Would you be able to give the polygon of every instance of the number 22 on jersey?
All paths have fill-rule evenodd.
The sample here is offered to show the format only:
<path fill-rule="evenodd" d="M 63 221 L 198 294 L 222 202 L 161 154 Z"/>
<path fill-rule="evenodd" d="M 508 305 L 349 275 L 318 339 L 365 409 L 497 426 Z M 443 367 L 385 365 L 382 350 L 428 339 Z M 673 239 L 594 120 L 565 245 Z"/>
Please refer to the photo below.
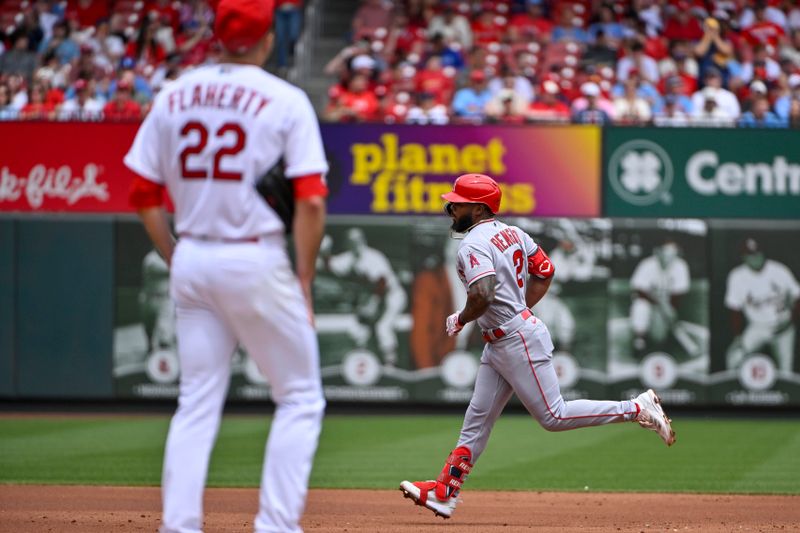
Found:
<path fill-rule="evenodd" d="M 180 129 L 181 138 L 193 136 L 196 138 L 195 143 L 189 142 L 180 153 L 181 175 L 184 179 L 208 179 L 210 170 L 210 177 L 215 180 L 238 181 L 242 180 L 242 172 L 235 172 L 222 170 L 222 158 L 238 155 L 246 146 L 246 133 L 240 125 L 234 122 L 226 122 L 214 132 L 215 137 L 224 138 L 225 142 L 213 155 L 213 165 L 211 169 L 204 168 L 195 160 L 202 158 L 203 151 L 207 148 L 209 137 L 209 130 L 204 124 L 198 121 L 189 121 Z"/>

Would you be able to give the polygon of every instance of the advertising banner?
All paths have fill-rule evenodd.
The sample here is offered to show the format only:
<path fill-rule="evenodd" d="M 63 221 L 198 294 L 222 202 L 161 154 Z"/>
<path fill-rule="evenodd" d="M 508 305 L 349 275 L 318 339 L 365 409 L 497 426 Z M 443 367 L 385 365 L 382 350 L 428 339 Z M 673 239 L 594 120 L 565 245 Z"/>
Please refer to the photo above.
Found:
<path fill-rule="evenodd" d="M 800 242 L 800 222 L 729 221 L 712 221 L 711 244 L 714 261 L 711 301 L 712 350 L 715 356 L 712 362 L 711 393 L 715 402 L 733 405 L 800 405 L 800 346 L 797 339 L 800 318 L 800 251 L 794 243 Z"/>
<path fill-rule="evenodd" d="M 609 128 L 604 131 L 604 216 L 663 217 L 742 218 L 785 219 L 797 217 L 800 212 L 800 156 L 796 148 L 800 143 L 800 130 L 775 130 L 675 128 Z"/>
<path fill-rule="evenodd" d="M 138 123 L 108 123 L 0 122 L 0 137 L 2 144 L 0 151 L 0 211 L 110 213 L 130 212 L 128 194 L 132 173 L 121 163 L 132 142 L 138 127 Z"/>
<path fill-rule="evenodd" d="M 608 288 L 608 315 L 609 353 L 608 376 L 610 398 L 628 399 L 648 387 L 657 390 L 663 401 L 669 404 L 704 404 L 709 361 L 708 295 L 709 291 L 707 241 L 707 227 L 705 221 L 694 219 L 660 219 L 648 221 L 618 218 L 614 223 L 612 273 Z"/>
<path fill-rule="evenodd" d="M 442 204 L 440 194 L 449 191 L 456 176 L 467 173 L 488 174 L 499 182 L 503 190 L 501 213 L 507 216 L 564 216 L 585 217 L 598 216 L 600 212 L 600 129 L 594 126 L 544 127 L 520 126 L 429 126 L 324 124 L 321 129 L 331 168 L 328 179 L 332 194 L 329 200 L 329 212 L 340 214 L 415 215 L 440 214 Z"/>
<path fill-rule="evenodd" d="M 322 124 L 322 136 L 331 168 L 328 178 L 330 189 L 329 212 L 333 214 L 412 215 L 440 214 L 442 205 L 441 194 L 449 190 L 455 177 L 465 173 L 485 173 L 495 178 L 503 189 L 502 213 L 506 215 L 534 216 L 598 216 L 600 212 L 600 129 L 593 126 L 552 127 L 468 126 L 440 126 L 436 127 L 334 124 Z M 132 175 L 121 162 L 139 128 L 137 123 L 65 123 L 9 122 L 0 124 L 0 137 L 4 140 L 0 170 L 0 211 L 73 212 L 131 213 L 127 198 Z"/>

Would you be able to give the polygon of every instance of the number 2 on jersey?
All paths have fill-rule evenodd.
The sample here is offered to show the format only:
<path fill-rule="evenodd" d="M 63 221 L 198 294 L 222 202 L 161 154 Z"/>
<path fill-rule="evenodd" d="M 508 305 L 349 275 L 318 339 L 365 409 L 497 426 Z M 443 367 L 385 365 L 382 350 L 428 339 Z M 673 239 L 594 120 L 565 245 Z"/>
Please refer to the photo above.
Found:
<path fill-rule="evenodd" d="M 229 133 L 235 134 L 235 142 L 219 148 L 214 155 L 212 172 L 211 177 L 216 180 L 241 181 L 242 173 L 221 170 L 221 159 L 227 156 L 234 156 L 244 149 L 246 142 L 246 133 L 239 124 L 229 122 L 222 125 L 215 133 L 215 137 L 224 137 Z M 209 132 L 205 125 L 197 121 L 190 121 L 185 124 L 180 132 L 182 137 L 187 137 L 193 132 L 197 132 L 198 138 L 196 143 L 188 145 L 180 152 L 181 174 L 184 179 L 206 179 L 208 175 L 207 169 L 190 167 L 189 158 L 201 154 L 206 147 L 208 142 Z"/>
<path fill-rule="evenodd" d="M 522 272 L 526 262 L 522 252 L 518 247 L 514 252 L 512 257 L 513 261 L 516 271 L 516 278 L 517 284 L 521 289 L 524 285 L 524 280 L 522 276 Z"/>

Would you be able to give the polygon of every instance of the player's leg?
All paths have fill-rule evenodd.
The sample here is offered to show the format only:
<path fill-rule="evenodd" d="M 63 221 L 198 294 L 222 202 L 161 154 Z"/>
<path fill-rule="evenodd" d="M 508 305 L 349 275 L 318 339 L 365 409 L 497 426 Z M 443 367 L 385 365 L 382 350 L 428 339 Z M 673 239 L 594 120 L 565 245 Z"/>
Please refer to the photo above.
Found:
<path fill-rule="evenodd" d="M 772 340 L 772 351 L 778 362 L 778 367 L 783 372 L 792 373 L 794 364 L 794 351 L 796 331 L 793 325 L 790 325 L 780 332 L 775 334 Z"/>
<path fill-rule="evenodd" d="M 655 395 L 649 391 L 632 400 L 622 401 L 606 401 L 584 400 L 565 401 L 561 394 L 557 376 L 552 361 L 553 345 L 544 322 L 537 321 L 535 325 L 528 324 L 512 335 L 516 337 L 498 344 L 497 351 L 505 350 L 505 354 L 496 365 L 503 376 L 511 385 L 525 407 L 544 428 L 550 431 L 559 431 L 618 422 L 638 420 L 644 427 L 643 422 L 660 424 L 658 428 L 648 427 L 657 431 L 667 444 L 673 444 L 674 435 Z M 654 417 L 659 418 L 654 422 L 650 419 Z"/>
<path fill-rule="evenodd" d="M 385 310 L 375 327 L 377 340 L 381 351 L 384 357 L 384 362 L 389 365 L 395 365 L 397 361 L 397 356 L 398 342 L 396 329 L 398 317 L 406 306 L 407 300 L 405 293 L 402 289 L 387 292 L 385 303 Z"/>
<path fill-rule="evenodd" d="M 653 305 L 645 299 L 640 297 L 635 297 L 631 305 L 630 314 L 630 320 L 633 337 L 633 347 L 636 352 L 642 352 L 646 347 L 646 337 L 650 327 L 653 309 Z"/>
<path fill-rule="evenodd" d="M 405 496 L 430 509 L 435 513 L 446 518 L 451 516 L 457 504 L 457 498 L 462 485 L 473 466 L 484 450 L 494 425 L 511 396 L 512 390 L 507 381 L 486 362 L 482 362 L 479 368 L 472 397 L 464 419 L 457 446 L 449 455 L 441 472 L 436 480 L 417 482 L 403 481 L 400 487 Z"/>
<path fill-rule="evenodd" d="M 173 287 L 176 300 L 176 324 L 178 340 L 178 352 L 181 371 L 178 407 L 170 425 L 165 451 L 162 485 L 163 533 L 201 531 L 203 495 L 210 455 L 219 427 L 230 375 L 230 361 L 236 345 L 235 338 L 218 315 L 197 298 L 196 274 L 186 273 L 187 262 L 179 252 L 173 264 Z"/>
<path fill-rule="evenodd" d="M 282 250 L 271 250 L 253 246 L 235 267 L 236 277 L 217 291 L 228 321 L 268 382 L 276 409 L 265 451 L 265 461 L 262 474 L 259 511 L 255 523 L 256 532 L 298 532 L 300 519 L 305 503 L 308 480 L 318 440 L 325 404 L 322 392 L 316 334 L 310 322 L 305 301 L 288 259 Z"/>

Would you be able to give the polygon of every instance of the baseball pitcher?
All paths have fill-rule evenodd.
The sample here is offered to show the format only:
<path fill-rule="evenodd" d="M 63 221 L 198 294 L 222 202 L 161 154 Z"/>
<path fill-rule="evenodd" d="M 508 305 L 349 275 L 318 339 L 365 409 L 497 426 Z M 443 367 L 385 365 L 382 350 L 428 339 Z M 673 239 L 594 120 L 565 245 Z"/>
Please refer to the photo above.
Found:
<path fill-rule="evenodd" d="M 473 393 L 456 447 L 449 455 L 438 479 L 418 482 L 403 481 L 399 486 L 404 496 L 433 511 L 435 515 L 449 518 L 456 508 L 458 495 L 467 476 L 486 447 L 493 426 L 512 394 L 516 393 L 530 414 L 548 431 L 558 431 L 625 421 L 636 421 L 643 427 L 655 431 L 668 446 L 674 443 L 675 435 L 655 393 L 651 389 L 628 401 L 564 401 L 560 393 L 557 376 L 552 363 L 553 345 L 546 325 L 529 311 L 546 293 L 556 269 L 545 252 L 530 236 L 518 227 L 506 225 L 494 217 L 500 208 L 501 190 L 492 178 L 480 174 L 466 174 L 457 178 L 452 191 L 443 195 L 446 211 L 453 221 L 451 228 L 453 232 L 466 234 L 459 247 L 456 263 L 458 274 L 467 292 L 465 308 L 447 317 L 445 328 L 449 336 L 456 335 L 470 322 L 476 321 L 486 342 L 482 355 Z"/>
<path fill-rule="evenodd" d="M 217 7 L 214 31 L 225 49 L 220 64 L 197 67 L 162 89 L 124 161 L 136 174 L 130 197 L 155 245 L 170 268 L 170 294 L 175 303 L 179 360 L 181 369 L 178 407 L 170 426 L 166 444 L 162 480 L 163 510 L 162 533 L 201 532 L 203 519 L 203 492 L 211 452 L 217 435 L 231 371 L 231 360 L 239 341 L 270 384 L 276 410 L 265 452 L 258 512 L 255 519 L 255 532 L 301 532 L 299 522 L 305 503 L 308 479 L 318 440 L 324 408 L 317 343 L 312 316 L 311 288 L 315 263 L 324 226 L 327 166 L 316 116 L 304 92 L 261 69 L 272 47 L 273 0 L 221 0 Z M 284 222 L 255 190 L 256 180 L 283 157 L 296 202 L 292 229 L 297 267 L 293 270 L 286 247 Z M 161 201 L 165 187 L 173 200 L 178 241 L 175 245 Z"/>

